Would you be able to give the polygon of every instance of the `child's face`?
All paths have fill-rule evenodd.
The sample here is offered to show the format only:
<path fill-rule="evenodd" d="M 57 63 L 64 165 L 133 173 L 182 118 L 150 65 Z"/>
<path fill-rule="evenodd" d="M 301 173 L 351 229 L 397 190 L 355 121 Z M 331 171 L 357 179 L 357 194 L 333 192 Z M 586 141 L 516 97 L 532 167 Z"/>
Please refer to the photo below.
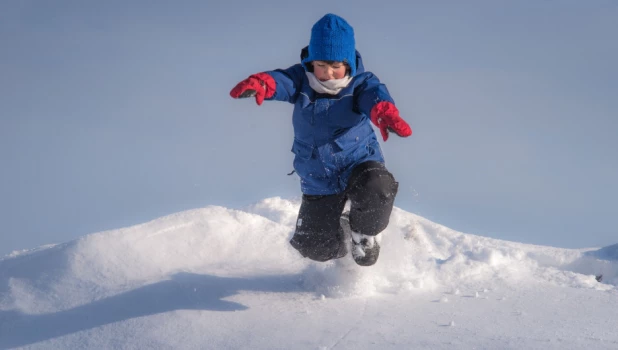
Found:
<path fill-rule="evenodd" d="M 346 65 L 341 62 L 332 62 L 330 63 L 322 61 L 313 61 L 312 63 L 314 70 L 314 74 L 318 80 L 322 81 L 326 81 L 334 79 L 340 79 L 345 77 L 346 73 Z"/>

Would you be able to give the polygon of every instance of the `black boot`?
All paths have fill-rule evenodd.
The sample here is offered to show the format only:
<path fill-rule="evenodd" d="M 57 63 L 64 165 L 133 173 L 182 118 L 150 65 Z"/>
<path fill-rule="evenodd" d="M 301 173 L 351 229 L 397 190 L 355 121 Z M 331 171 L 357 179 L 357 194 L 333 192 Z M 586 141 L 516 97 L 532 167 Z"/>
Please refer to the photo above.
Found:
<path fill-rule="evenodd" d="M 355 262 L 361 266 L 370 266 L 375 264 L 379 256 L 380 248 L 375 236 L 364 235 L 355 232 L 351 230 L 349 222 L 349 213 L 346 212 L 342 214 L 340 222 L 343 229 L 346 241 L 351 243 L 351 251 Z"/>

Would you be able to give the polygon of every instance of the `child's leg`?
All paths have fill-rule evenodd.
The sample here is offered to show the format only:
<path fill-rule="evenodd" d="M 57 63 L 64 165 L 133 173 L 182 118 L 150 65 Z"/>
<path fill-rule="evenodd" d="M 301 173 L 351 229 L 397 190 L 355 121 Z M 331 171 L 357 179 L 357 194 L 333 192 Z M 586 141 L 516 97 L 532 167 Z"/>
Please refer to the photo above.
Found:
<path fill-rule="evenodd" d="M 385 168 L 384 164 L 378 162 L 371 161 L 360 164 L 354 169 L 350 177 L 346 191 L 351 202 L 350 221 L 351 229 L 355 232 L 366 235 L 373 236 L 377 235 L 387 227 L 398 188 L 398 184 L 391 173 Z"/>
<path fill-rule="evenodd" d="M 345 194 L 338 195 L 316 196 L 303 195 L 302 202 L 297 221 L 296 232 L 289 243 L 305 257 L 318 261 L 325 261 L 342 257 L 347 253 L 345 245 L 343 241 L 343 231 L 340 225 L 340 218 L 346 201 Z"/>

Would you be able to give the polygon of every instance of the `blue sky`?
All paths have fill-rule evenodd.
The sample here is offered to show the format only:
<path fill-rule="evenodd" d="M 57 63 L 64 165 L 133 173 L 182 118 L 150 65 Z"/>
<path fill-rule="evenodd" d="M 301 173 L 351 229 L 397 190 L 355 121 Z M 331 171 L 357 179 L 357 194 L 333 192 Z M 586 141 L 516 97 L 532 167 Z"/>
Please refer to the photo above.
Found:
<path fill-rule="evenodd" d="M 0 163 L 0 255 L 49 243 L 59 243 L 93 232 L 136 224 L 182 210 L 211 205 L 239 208 L 269 196 L 299 197 L 298 178 L 286 175 L 292 168 L 292 105 L 268 102 L 258 108 L 253 102 L 232 100 L 228 94 L 235 83 L 253 73 L 297 64 L 301 48 L 308 43 L 312 24 L 328 11 L 341 15 L 355 28 L 357 45 L 367 68 L 386 83 L 402 114 L 415 131 L 411 139 L 391 138 L 383 147 L 388 166 L 401 184 L 396 205 L 459 231 L 522 242 L 572 248 L 609 245 L 618 242 L 617 218 L 618 140 L 618 66 L 618 2 L 596 1 L 413 1 L 408 3 L 363 1 L 268 2 L 136 1 L 80 2 L 3 1 L 0 5 Z"/>

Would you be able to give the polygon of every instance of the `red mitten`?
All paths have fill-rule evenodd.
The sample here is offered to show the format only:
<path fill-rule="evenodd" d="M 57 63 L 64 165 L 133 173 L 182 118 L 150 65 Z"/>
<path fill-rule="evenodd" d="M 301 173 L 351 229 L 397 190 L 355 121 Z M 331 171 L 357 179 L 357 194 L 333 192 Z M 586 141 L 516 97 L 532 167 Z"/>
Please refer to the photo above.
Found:
<path fill-rule="evenodd" d="M 411 135 L 412 131 L 410 127 L 399 115 L 399 111 L 393 103 L 384 101 L 378 103 L 372 108 L 370 117 L 373 124 L 379 128 L 384 141 L 388 140 L 389 131 L 395 132 L 399 137 L 407 137 Z"/>
<path fill-rule="evenodd" d="M 230 92 L 231 97 L 236 98 L 246 98 L 255 96 L 257 105 L 261 105 L 264 99 L 272 97 L 276 90 L 276 82 L 268 73 L 259 73 L 253 75 L 237 84 Z"/>

